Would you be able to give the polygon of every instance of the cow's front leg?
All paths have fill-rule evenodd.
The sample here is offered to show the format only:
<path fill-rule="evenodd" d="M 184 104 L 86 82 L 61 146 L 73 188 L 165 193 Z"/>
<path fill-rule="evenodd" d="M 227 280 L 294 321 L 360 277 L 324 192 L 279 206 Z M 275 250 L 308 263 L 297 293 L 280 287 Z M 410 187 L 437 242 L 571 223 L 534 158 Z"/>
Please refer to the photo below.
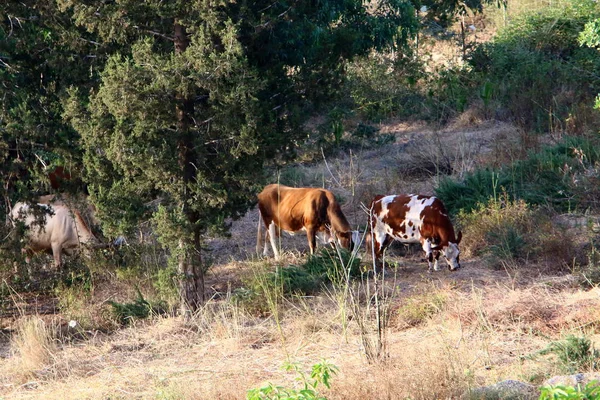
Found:
<path fill-rule="evenodd" d="M 60 243 L 51 243 L 51 246 L 54 260 L 55 264 L 55 269 L 58 270 L 61 266 L 62 262 L 61 257 L 61 253 L 62 247 Z"/>
<path fill-rule="evenodd" d="M 311 256 L 315 253 L 316 247 L 316 229 L 307 227 L 306 230 L 307 238 L 310 251 Z"/>
<path fill-rule="evenodd" d="M 268 255 L 268 246 L 270 242 L 270 236 L 269 231 L 270 230 L 266 229 L 265 234 L 264 246 L 263 251 L 263 257 L 267 257 Z M 258 249 L 257 250 L 258 252 Z"/>
<path fill-rule="evenodd" d="M 440 268 L 438 262 L 440 255 L 441 252 L 439 250 L 435 250 L 434 252 L 433 250 L 434 264 L 434 270 L 436 271 L 440 271 Z"/>
<path fill-rule="evenodd" d="M 436 258 L 435 268 L 433 261 L 434 261 L 434 257 L 432 249 L 432 245 L 430 239 L 425 239 L 422 243 L 422 247 L 428 262 L 428 272 L 431 272 L 433 269 L 438 270 L 439 267 L 437 265 L 437 260 Z"/>
<path fill-rule="evenodd" d="M 280 255 L 279 250 L 277 246 L 276 239 L 278 237 L 277 232 L 277 227 L 275 223 L 276 222 L 271 222 L 269 226 L 269 230 L 268 234 L 269 238 L 274 254 L 275 260 L 279 260 Z"/>

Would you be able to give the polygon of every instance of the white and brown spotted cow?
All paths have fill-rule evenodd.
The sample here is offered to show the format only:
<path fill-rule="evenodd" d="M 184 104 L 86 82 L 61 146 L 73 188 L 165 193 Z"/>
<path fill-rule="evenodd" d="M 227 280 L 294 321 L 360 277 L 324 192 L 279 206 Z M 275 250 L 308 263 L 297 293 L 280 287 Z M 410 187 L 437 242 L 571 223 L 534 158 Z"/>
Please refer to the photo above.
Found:
<path fill-rule="evenodd" d="M 314 254 L 317 234 L 324 243 L 336 243 L 350 251 L 358 241 L 359 237 L 358 231 L 352 231 L 350 226 L 332 192 L 318 188 L 294 188 L 276 184 L 272 184 L 265 187 L 258 197 L 259 219 L 256 252 L 260 253 L 261 241 L 261 219 L 264 224 L 276 259 L 279 259 L 279 251 L 276 245 L 276 240 L 281 230 L 294 233 L 302 230 L 306 231 L 310 252 Z M 263 255 L 267 255 L 267 244 L 265 240 Z"/>
<path fill-rule="evenodd" d="M 447 214 L 446 208 L 440 200 L 432 196 L 416 195 L 411 194 L 407 195 L 400 195 L 376 196 L 371 203 L 371 234 L 367 234 L 367 242 L 370 249 L 372 239 L 374 243 L 374 251 L 376 260 L 380 262 L 383 251 L 394 239 L 404 243 L 420 243 L 427 257 L 429 269 L 439 270 L 438 261 L 440 253 L 444 255 L 450 270 L 460 269 L 459 256 L 460 252 L 458 246 L 462 237 L 461 231 L 456 237 L 453 226 Z"/>

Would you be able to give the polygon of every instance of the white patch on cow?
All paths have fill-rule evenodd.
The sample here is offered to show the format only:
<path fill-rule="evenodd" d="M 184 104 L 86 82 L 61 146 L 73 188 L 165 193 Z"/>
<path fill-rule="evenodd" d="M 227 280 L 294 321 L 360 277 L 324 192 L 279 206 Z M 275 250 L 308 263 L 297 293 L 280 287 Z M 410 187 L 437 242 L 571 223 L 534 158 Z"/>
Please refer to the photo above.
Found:
<path fill-rule="evenodd" d="M 382 219 L 386 217 L 389 212 L 388 205 L 394 201 L 397 196 L 395 195 L 389 195 L 387 196 L 386 196 L 381 199 L 380 200 L 382 207 L 381 211 L 378 215 L 378 217 Z"/>
<path fill-rule="evenodd" d="M 456 269 L 460 267 L 459 263 L 457 261 L 457 257 L 459 256 L 460 252 L 457 244 L 455 243 L 449 242 L 449 245 L 442 250 L 443 254 L 452 270 Z"/>
<path fill-rule="evenodd" d="M 400 224 L 400 227 L 405 231 L 394 232 L 391 227 L 387 226 L 386 232 L 396 240 L 405 243 L 420 243 L 421 238 L 420 230 L 423 222 L 422 212 L 427 208 L 431 206 L 435 200 L 435 197 L 419 199 L 417 195 L 411 195 L 410 201 L 405 205 L 409 208 L 404 219 Z M 389 197 L 396 197 L 394 196 L 386 196 Z"/>

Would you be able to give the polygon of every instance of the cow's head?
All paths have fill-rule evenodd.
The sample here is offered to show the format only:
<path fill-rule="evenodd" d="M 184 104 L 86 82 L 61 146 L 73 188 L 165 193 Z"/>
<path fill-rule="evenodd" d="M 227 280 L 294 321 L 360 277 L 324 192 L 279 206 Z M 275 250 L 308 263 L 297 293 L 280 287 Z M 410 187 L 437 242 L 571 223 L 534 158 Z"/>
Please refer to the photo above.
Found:
<path fill-rule="evenodd" d="M 342 247 L 350 251 L 355 250 L 358 246 L 359 241 L 360 243 L 360 235 L 359 231 L 355 231 L 339 232 L 333 231 L 333 235 L 337 240 L 337 244 Z"/>
<path fill-rule="evenodd" d="M 448 242 L 448 246 L 447 246 L 442 249 L 442 253 L 448 264 L 448 269 L 451 271 L 455 271 L 460 268 L 460 250 L 458 247 L 458 245 L 462 239 L 462 232 L 459 231 L 456 239 L 456 243 L 452 242 Z"/>
<path fill-rule="evenodd" d="M 440 248 L 434 249 L 441 252 L 446 260 L 447 261 L 449 270 L 456 270 L 460 268 L 460 263 L 459 259 L 460 251 L 458 245 L 462 238 L 462 232 L 459 231 L 458 235 L 455 242 L 451 242 L 449 241 L 447 246 L 444 246 Z"/>

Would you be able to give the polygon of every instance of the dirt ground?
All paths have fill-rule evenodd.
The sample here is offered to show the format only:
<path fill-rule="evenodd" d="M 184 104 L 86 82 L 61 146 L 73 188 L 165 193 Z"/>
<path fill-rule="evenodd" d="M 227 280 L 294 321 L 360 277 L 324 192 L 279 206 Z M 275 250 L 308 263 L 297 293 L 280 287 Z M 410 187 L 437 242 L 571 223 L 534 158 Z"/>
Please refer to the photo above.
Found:
<path fill-rule="evenodd" d="M 370 398 L 454 399 L 470 387 L 512 378 L 540 383 L 543 377 L 558 371 L 555 363 L 531 356 L 568 332 L 581 333 L 597 341 L 596 327 L 600 319 L 600 294 L 597 288 L 583 289 L 577 277 L 567 272 L 548 274 L 533 264 L 517 268 L 491 269 L 480 259 L 461 258 L 461 270 L 429 273 L 419 246 L 393 245 L 389 252 L 386 285 L 395 295 L 385 339 L 385 356 L 374 363 L 365 348 L 376 336 L 370 324 L 366 331 L 359 326 L 360 315 L 345 316 L 349 309 L 339 304 L 339 291 L 299 298 L 283 305 L 286 311 L 278 316 L 258 317 L 246 314 L 225 300 L 258 265 L 274 265 L 273 259 L 258 259 L 255 253 L 258 212 L 253 208 L 242 218 L 232 222 L 229 238 L 208 238 L 206 243 L 212 266 L 205 280 L 211 299 L 206 308 L 189 323 L 174 317 L 157 317 L 111 333 L 83 331 L 52 344 L 51 357 L 27 373 L 23 366 L 24 357 L 15 353 L 9 337 L 22 316 L 36 310 L 38 315 L 52 314 L 55 307 L 51 300 L 41 298 L 16 300 L 9 319 L 6 314 L 0 334 L 0 399 L 180 399 L 243 399 L 248 389 L 272 382 L 293 387 L 298 374 L 280 369 L 285 360 L 299 363 L 303 371 L 324 358 L 339 367 L 339 372 L 332 380 L 332 389 L 323 391 L 329 399 Z M 466 129 L 459 122 L 440 131 L 421 124 L 391 123 L 380 126 L 380 134 L 394 134 L 395 142 L 382 148 L 342 153 L 324 162 L 292 166 L 303 180 L 332 190 L 341 200 L 343 209 L 352 226 L 364 230 L 366 215 L 360 207 L 377 194 L 414 193 L 431 194 L 440 175 L 434 170 L 450 163 L 453 176 L 460 176 L 478 165 L 493 165 L 518 152 L 522 138 L 514 127 L 490 121 Z M 305 259 L 308 247 L 305 235 L 282 235 L 283 265 L 300 264 Z M 46 305 L 27 309 L 16 304 L 30 304 L 40 301 Z"/>

